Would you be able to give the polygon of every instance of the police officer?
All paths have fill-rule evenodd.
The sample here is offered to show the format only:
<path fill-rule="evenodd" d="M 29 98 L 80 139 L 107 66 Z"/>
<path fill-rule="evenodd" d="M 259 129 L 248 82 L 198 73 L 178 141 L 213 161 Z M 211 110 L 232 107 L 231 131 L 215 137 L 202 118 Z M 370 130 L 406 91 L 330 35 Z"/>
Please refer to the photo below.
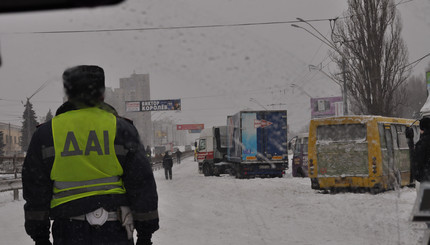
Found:
<path fill-rule="evenodd" d="M 50 244 L 50 219 L 54 221 L 52 227 L 53 244 L 71 245 L 102 244 L 133 244 L 133 227 L 137 232 L 137 244 L 146 245 L 152 244 L 151 239 L 152 235 L 159 227 L 158 210 L 157 212 L 158 198 L 155 182 L 151 167 L 145 155 L 145 150 L 139 139 L 138 132 L 131 122 L 118 116 L 114 108 L 103 102 L 105 86 L 103 68 L 83 65 L 67 69 L 63 74 L 63 83 L 68 100 L 57 110 L 56 115 L 52 120 L 39 126 L 33 136 L 24 163 L 22 173 L 26 232 L 39 245 Z"/>

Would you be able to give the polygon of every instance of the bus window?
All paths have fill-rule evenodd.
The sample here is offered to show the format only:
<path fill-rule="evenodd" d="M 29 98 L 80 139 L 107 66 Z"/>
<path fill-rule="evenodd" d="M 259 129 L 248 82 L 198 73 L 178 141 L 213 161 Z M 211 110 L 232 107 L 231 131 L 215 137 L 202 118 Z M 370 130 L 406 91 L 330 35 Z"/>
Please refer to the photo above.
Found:
<path fill-rule="evenodd" d="M 301 142 L 300 142 L 297 140 L 294 145 L 294 149 L 293 154 L 297 155 L 300 154 L 301 154 Z"/>
<path fill-rule="evenodd" d="M 397 133 L 398 143 L 399 149 L 410 149 L 408 148 L 407 139 L 405 134 L 406 128 L 406 126 L 402 125 L 396 125 Z"/>
<path fill-rule="evenodd" d="M 355 141 L 359 140 L 366 141 L 366 125 L 362 124 L 343 124 L 341 125 L 321 125 L 317 127 L 317 141 L 321 142 L 322 141 Z"/>
<path fill-rule="evenodd" d="M 308 150 L 308 137 L 304 138 L 303 139 L 303 151 L 307 156 Z"/>
<path fill-rule="evenodd" d="M 380 141 L 380 145 L 381 149 L 386 149 L 387 146 L 386 145 L 385 135 L 384 130 L 384 126 L 382 124 L 378 124 L 379 133 Z"/>
<path fill-rule="evenodd" d="M 395 125 L 392 125 L 391 128 L 391 132 L 393 144 L 393 149 L 397 149 L 399 148 L 398 145 L 399 145 L 398 142 L 398 133 Z"/>

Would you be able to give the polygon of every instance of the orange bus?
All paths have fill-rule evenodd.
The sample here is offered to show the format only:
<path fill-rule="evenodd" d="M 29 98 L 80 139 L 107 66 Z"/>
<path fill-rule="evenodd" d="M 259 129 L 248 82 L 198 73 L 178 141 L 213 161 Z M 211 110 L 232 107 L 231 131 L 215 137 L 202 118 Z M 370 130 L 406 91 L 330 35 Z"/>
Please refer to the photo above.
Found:
<path fill-rule="evenodd" d="M 365 189 L 377 192 L 413 184 L 411 177 L 409 151 L 405 134 L 406 127 L 413 126 L 415 134 L 414 142 L 418 141 L 419 135 L 418 123 L 413 120 L 407 119 L 376 116 L 345 116 L 343 117 L 335 117 L 312 119 L 310 123 L 309 132 L 308 159 L 308 174 L 311 181 L 311 188 L 321 190 L 356 189 Z"/>

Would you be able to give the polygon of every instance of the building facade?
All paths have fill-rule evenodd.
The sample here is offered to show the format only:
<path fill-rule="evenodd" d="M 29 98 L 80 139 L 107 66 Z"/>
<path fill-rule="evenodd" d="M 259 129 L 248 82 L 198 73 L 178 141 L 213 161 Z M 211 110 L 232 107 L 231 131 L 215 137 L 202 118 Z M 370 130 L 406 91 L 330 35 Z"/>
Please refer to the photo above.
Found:
<path fill-rule="evenodd" d="M 22 149 L 19 142 L 22 135 L 20 126 L 13 125 L 9 123 L 0 123 L 0 129 L 3 133 L 3 142 L 5 145 L 3 149 L 4 149 L 4 155 L 7 156 L 12 156 L 16 155 L 18 156 L 22 154 Z"/>
<path fill-rule="evenodd" d="M 128 78 L 120 78 L 120 87 L 112 89 L 113 88 L 106 88 L 105 97 L 105 101 L 113 106 L 117 110 L 119 115 L 127 118 L 133 120 L 133 122 L 138 131 L 140 137 L 144 146 L 151 145 L 152 147 L 153 138 L 151 116 L 151 112 L 126 112 L 125 107 L 125 101 L 139 101 L 150 100 L 150 85 L 149 74 L 133 74 Z"/>

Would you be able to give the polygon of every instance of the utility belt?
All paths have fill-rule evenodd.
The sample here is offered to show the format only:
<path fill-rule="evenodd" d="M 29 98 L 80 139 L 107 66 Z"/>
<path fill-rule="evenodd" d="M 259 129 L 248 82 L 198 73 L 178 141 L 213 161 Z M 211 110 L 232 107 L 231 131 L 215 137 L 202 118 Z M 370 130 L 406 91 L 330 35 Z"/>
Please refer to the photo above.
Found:
<path fill-rule="evenodd" d="M 131 209 L 127 206 L 121 206 L 117 211 L 109 212 L 103 208 L 100 208 L 86 214 L 81 215 L 68 218 L 72 220 L 87 221 L 91 225 L 97 227 L 102 226 L 108 221 L 120 221 L 127 231 L 128 239 L 133 239 L 133 233 L 134 227 L 132 214 Z"/>
<path fill-rule="evenodd" d="M 89 213 L 77 216 L 71 217 L 69 218 L 72 220 L 87 221 L 91 225 L 97 225 L 101 226 L 102 225 L 107 221 L 120 221 L 119 214 L 118 216 L 118 211 L 115 211 L 109 212 L 102 208 L 100 208 L 96 210 Z"/>

